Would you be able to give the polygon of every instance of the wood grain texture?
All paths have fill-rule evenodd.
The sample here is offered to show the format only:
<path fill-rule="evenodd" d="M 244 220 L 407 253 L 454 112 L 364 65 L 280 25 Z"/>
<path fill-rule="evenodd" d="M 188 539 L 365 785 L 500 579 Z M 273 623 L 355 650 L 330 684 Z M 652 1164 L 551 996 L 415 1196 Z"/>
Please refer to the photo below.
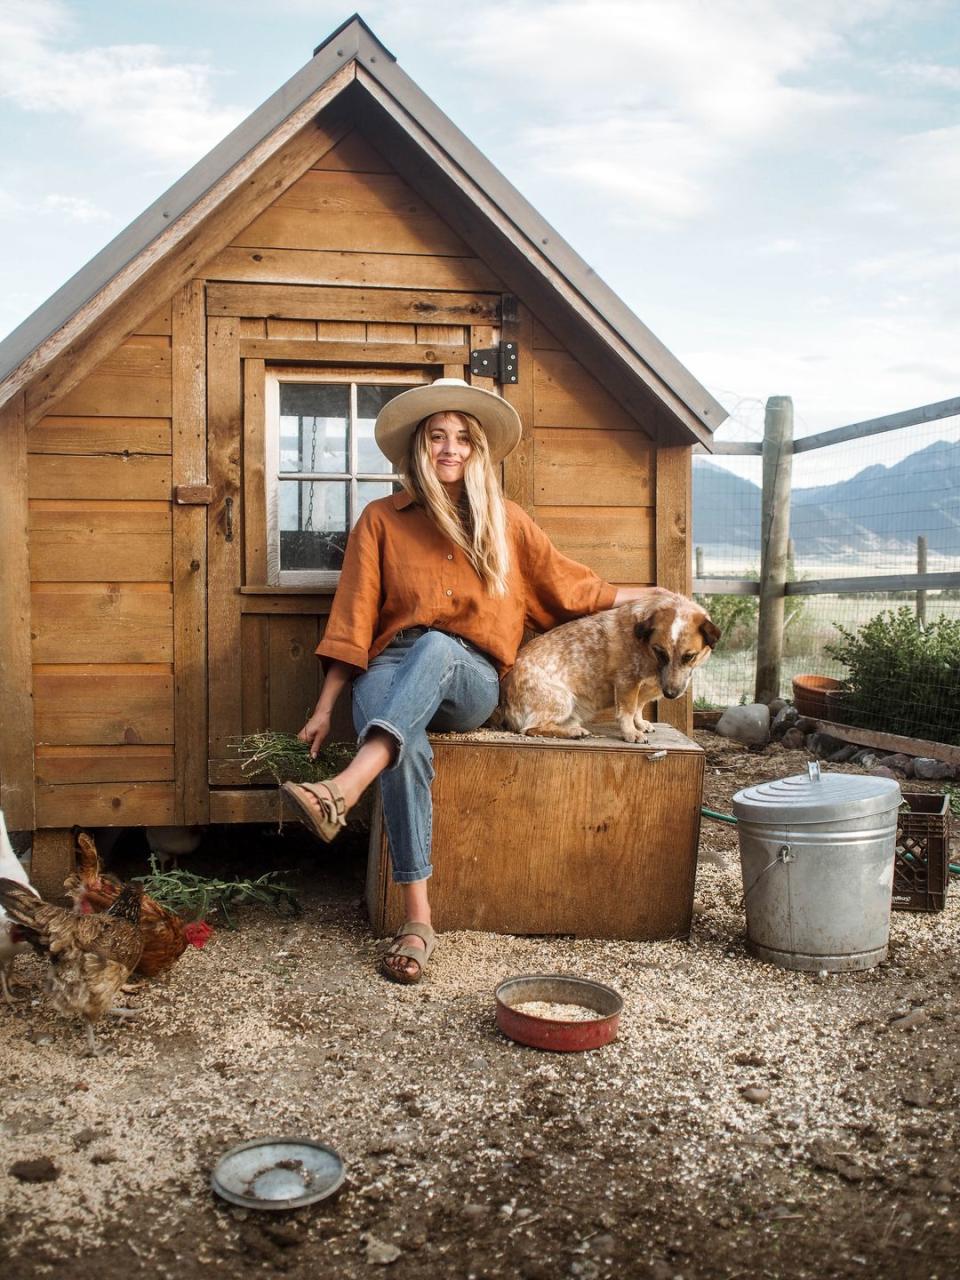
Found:
<path fill-rule="evenodd" d="M 645 435 L 640 424 L 622 408 L 587 369 L 567 351 L 551 351 L 540 348 L 535 353 L 533 373 L 534 379 L 535 420 L 537 426 L 596 428 L 637 432 Z"/>
<path fill-rule="evenodd" d="M 172 327 L 171 306 L 169 301 L 160 307 L 153 315 L 147 317 L 137 325 L 137 335 L 170 335 Z"/>
<path fill-rule="evenodd" d="M 358 130 L 353 129 L 312 167 L 322 170 L 347 170 L 355 172 L 376 173 L 394 173 L 393 167 Z"/>
<path fill-rule="evenodd" d="M 209 701 L 208 756 L 226 756 L 228 742 L 239 736 L 241 730 L 240 629 L 239 589 L 242 575 L 241 446 L 242 395 L 238 324 L 235 318 L 208 320 L 207 370 L 208 374 L 207 428 L 208 436 L 208 476 L 217 496 L 207 511 L 208 579 L 208 663 Z"/>
<path fill-rule="evenodd" d="M 244 584 L 267 584 L 267 500 L 265 394 L 265 364 L 263 359 L 244 359 L 243 364 L 243 494 L 244 516 L 243 526 Z"/>
<path fill-rule="evenodd" d="M 692 453 L 690 447 L 661 447 L 656 452 L 656 540 L 657 584 L 687 596 L 692 588 L 691 540 L 692 536 Z M 691 732 L 693 719 L 693 693 L 689 688 L 682 698 L 673 701 L 662 698 L 658 704 L 658 717 L 686 733 Z"/>
<path fill-rule="evenodd" d="M 161 456 L 129 455 L 90 456 L 41 454 L 31 454 L 29 464 L 29 497 L 34 498 L 87 498 L 136 499 L 169 501 L 171 497 L 171 467 L 169 458 Z"/>
<path fill-rule="evenodd" d="M 210 796 L 210 821 L 216 823 L 242 823 L 277 824 L 282 816 L 280 793 L 276 787 L 264 788 L 249 787 L 236 790 L 212 790 Z"/>
<path fill-rule="evenodd" d="M 34 582 L 169 581 L 172 569 L 170 504 L 157 502 L 71 501 L 39 500 L 30 503 L 30 576 Z"/>
<path fill-rule="evenodd" d="M 38 747 L 36 753 L 37 782 L 52 784 L 139 781 L 174 781 L 174 746 L 61 746 L 49 745 Z"/>
<path fill-rule="evenodd" d="M 271 339 L 284 339 L 316 341 L 317 337 L 317 331 L 316 320 L 296 320 L 274 319 L 266 320 L 266 338 Z"/>
<path fill-rule="evenodd" d="M 165 347 L 142 346 L 127 340 L 105 359 L 69 392 L 48 406 L 46 391 L 32 388 L 27 392 L 27 410 L 31 420 L 50 411 L 59 416 L 75 415 L 137 417 L 169 417 L 171 412 L 171 351 Z"/>
<path fill-rule="evenodd" d="M 172 514 L 174 637 L 174 734 L 176 757 L 175 823 L 182 825 L 203 824 L 208 820 L 208 789 L 206 781 L 207 735 L 207 512 L 203 506 L 175 505 Z M 192 281 L 176 293 L 172 305 L 173 373 L 172 439 L 173 443 L 172 473 L 175 486 L 198 486 L 206 483 L 206 336 L 205 293 L 202 281 Z"/>
<path fill-rule="evenodd" d="M 10 829 L 32 829 L 35 824 L 34 802 L 32 677 L 30 643 L 31 605 L 28 547 L 27 439 L 23 395 L 16 396 L 0 410 L 0 482 L 3 486 L 0 501 L 0 730 L 0 804 Z"/>
<path fill-rule="evenodd" d="M 613 742 L 602 750 L 581 744 L 544 745 L 530 739 L 517 745 L 444 740 L 434 742 L 436 776 L 433 784 L 435 861 L 430 893 L 434 923 L 438 930 L 469 929 L 518 934 L 572 934 L 583 937 L 647 940 L 686 936 L 690 929 L 702 792 L 703 754 L 693 743 L 665 747 L 666 757 L 651 761 L 651 749 Z M 388 880 L 383 834 L 371 844 L 375 929 L 389 934 L 403 922 L 399 891 Z M 667 741 L 671 730 L 658 727 L 653 736 Z"/>
<path fill-rule="evenodd" d="M 319 692 L 320 665 L 315 653 L 318 642 L 317 620 L 314 616 L 280 616 L 269 617 L 269 726 L 275 730 L 296 732 L 302 727 L 315 706 Z"/>
<path fill-rule="evenodd" d="M 468 350 L 466 346 L 436 346 L 411 342 L 335 342 L 327 341 L 309 342 L 305 341 L 245 339 L 240 342 L 240 357 L 247 359 L 335 364 L 342 362 L 417 366 L 442 365 L 449 362 L 462 364 L 467 360 Z"/>
<path fill-rule="evenodd" d="M 501 326 L 501 340 L 515 342 L 518 355 L 519 382 L 515 384 L 505 384 L 502 389 L 503 397 L 519 412 L 522 428 L 521 441 L 503 463 L 504 489 L 507 497 L 516 502 L 532 515 L 535 507 L 534 468 L 533 318 L 528 308 L 517 302 L 515 318 L 505 319 Z"/>
<path fill-rule="evenodd" d="M 599 507 L 538 507 L 537 520 L 559 550 L 571 558 L 590 567 L 603 578 L 612 583 L 637 585 L 654 583 L 656 571 L 654 510 L 650 507 L 634 507 L 613 508 Z"/>
<path fill-rule="evenodd" d="M 175 825 L 175 787 L 173 783 L 153 782 L 106 782 L 101 784 L 47 785 L 38 786 L 37 806 L 38 820 L 43 826 L 61 826 L 67 822 L 85 827 L 102 826 Z"/>
<path fill-rule="evenodd" d="M 649 442 L 634 431 L 550 429 L 539 428 L 534 433 L 534 494 L 537 506 L 596 506 L 619 507 L 654 506 L 656 453 Z"/>
<path fill-rule="evenodd" d="M 269 688 L 269 666 L 270 660 L 269 639 L 270 617 L 264 614 L 249 614 L 242 617 L 241 628 L 241 685 L 242 731 L 244 735 L 270 729 Z"/>
<path fill-rule="evenodd" d="M 228 247 L 207 265 L 205 276 L 211 281 L 281 283 L 311 285 L 347 285 L 365 287 L 468 291 L 500 291 L 501 285 L 493 271 L 477 258 L 417 253 L 356 252 L 340 250 L 318 250 Z"/>
<path fill-rule="evenodd" d="M 471 326 L 469 330 L 469 342 L 468 361 L 472 362 L 472 350 L 491 349 L 499 342 L 499 328 L 490 323 L 478 323 Z M 472 385 L 488 391 L 494 392 L 498 391 L 498 385 L 494 377 L 474 373 L 468 369 L 466 380 Z"/>
<path fill-rule="evenodd" d="M 33 454 L 101 454 L 136 455 L 167 455 L 171 453 L 171 429 L 169 420 L 161 418 L 126 418 L 76 417 L 49 415 L 33 425 L 28 434 L 28 451 Z"/>
<path fill-rule="evenodd" d="M 246 316 L 277 317 L 372 323 L 432 323 L 453 324 L 494 323 L 499 301 L 497 296 L 475 293 L 416 290 L 325 287 L 215 283 L 208 287 L 208 313 L 213 316 L 235 317 Z"/>
<path fill-rule="evenodd" d="M 417 340 L 417 325 L 402 323 L 389 323 L 367 322 L 367 340 L 371 343 L 380 343 L 413 346 Z"/>
<path fill-rule="evenodd" d="M 167 583 L 42 583 L 32 585 L 32 661 L 39 663 L 86 662 L 171 662 L 174 656 L 173 597 Z"/>
<path fill-rule="evenodd" d="M 35 733 L 37 743 L 56 745 L 138 745 L 171 744 L 174 738 L 173 711 L 173 670 L 170 664 L 74 664 L 38 664 L 34 669 Z"/>
<path fill-rule="evenodd" d="M 35 831 L 32 845 L 30 875 L 33 886 L 46 901 L 58 903 L 65 899 L 63 884 L 65 877 L 75 870 L 76 862 L 75 846 L 71 823 L 66 829 L 61 822 L 57 829 L 51 830 Z"/>
<path fill-rule="evenodd" d="M 333 596 L 333 588 L 329 588 L 325 596 L 320 588 L 316 588 L 314 593 L 290 594 L 285 593 L 248 595 L 242 592 L 241 609 L 243 615 L 295 614 L 322 615 L 329 614 Z"/>

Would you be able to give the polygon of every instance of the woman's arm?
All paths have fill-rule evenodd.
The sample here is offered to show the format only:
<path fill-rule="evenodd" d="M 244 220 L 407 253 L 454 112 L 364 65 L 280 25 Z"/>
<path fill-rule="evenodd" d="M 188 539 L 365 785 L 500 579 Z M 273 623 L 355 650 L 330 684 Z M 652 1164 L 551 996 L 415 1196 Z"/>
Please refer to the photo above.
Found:
<path fill-rule="evenodd" d="M 316 758 L 320 747 L 329 734 L 332 715 L 336 703 L 343 689 L 354 677 L 358 672 L 358 668 L 341 661 L 331 661 L 326 668 L 324 680 L 316 707 L 307 722 L 297 735 L 299 739 L 309 745 L 311 758 Z"/>
<path fill-rule="evenodd" d="M 634 588 L 626 587 L 617 587 L 616 592 L 612 608 L 635 600 L 641 599 L 651 591 L 649 587 Z"/>

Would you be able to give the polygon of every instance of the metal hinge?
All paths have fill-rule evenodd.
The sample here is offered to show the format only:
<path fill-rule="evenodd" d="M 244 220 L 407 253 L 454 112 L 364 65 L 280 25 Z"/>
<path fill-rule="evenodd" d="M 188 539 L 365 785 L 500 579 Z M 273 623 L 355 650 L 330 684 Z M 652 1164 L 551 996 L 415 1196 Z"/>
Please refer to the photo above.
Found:
<path fill-rule="evenodd" d="M 516 384 L 518 380 L 518 354 L 517 345 L 513 342 L 500 342 L 499 347 L 471 350 L 470 371 L 472 375 L 490 377 L 500 384 Z"/>

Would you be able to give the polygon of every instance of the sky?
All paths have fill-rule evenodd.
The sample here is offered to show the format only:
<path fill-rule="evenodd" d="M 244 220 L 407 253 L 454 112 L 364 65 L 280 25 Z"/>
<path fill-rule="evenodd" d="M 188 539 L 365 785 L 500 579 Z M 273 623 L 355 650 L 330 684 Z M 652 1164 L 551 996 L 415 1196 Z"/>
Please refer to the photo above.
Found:
<path fill-rule="evenodd" d="M 367 0 L 359 12 L 408 73 L 733 415 L 718 438 L 758 439 L 767 396 L 793 396 L 798 435 L 959 395 L 960 231 L 960 0 L 591 0 L 516 0 L 445 11 L 432 0 Z M 342 0 L 18 0 L 0 0 L 0 280 L 0 335 L 6 334 L 300 67 L 351 11 Z M 880 438 L 867 461 L 893 461 L 918 443 L 904 432 Z M 833 458 L 831 478 L 862 465 Z M 956 421 L 922 438 L 958 437 Z"/>

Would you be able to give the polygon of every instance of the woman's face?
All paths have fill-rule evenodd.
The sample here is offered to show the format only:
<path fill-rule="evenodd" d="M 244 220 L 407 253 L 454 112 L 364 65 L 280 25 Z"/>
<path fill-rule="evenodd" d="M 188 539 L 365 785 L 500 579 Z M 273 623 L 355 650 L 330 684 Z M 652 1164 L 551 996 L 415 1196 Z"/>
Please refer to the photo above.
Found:
<path fill-rule="evenodd" d="M 456 415 L 448 413 L 439 413 L 432 416 L 427 424 L 426 433 L 431 462 L 441 483 L 454 486 L 458 490 L 462 487 L 465 465 L 472 452 L 472 447 L 466 427 Z"/>

